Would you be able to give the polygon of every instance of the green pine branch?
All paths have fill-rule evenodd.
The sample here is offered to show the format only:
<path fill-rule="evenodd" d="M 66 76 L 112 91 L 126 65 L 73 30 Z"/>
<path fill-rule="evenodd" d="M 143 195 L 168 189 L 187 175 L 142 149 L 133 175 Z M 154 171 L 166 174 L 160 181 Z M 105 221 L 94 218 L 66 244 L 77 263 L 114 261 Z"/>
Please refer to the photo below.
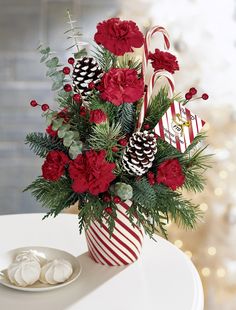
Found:
<path fill-rule="evenodd" d="M 101 68 L 106 72 L 113 67 L 115 67 L 116 62 L 118 57 L 111 53 L 106 49 L 102 46 L 96 46 L 95 50 L 93 53 Z"/>
<path fill-rule="evenodd" d="M 122 130 L 126 135 L 127 133 L 129 134 L 133 133 L 136 121 L 136 108 L 134 104 L 128 103 L 124 103 L 118 107 L 117 118 L 117 123 L 118 121 L 121 125 Z"/>
<path fill-rule="evenodd" d="M 43 207 L 49 208 L 49 211 L 44 218 L 51 215 L 55 217 L 65 208 L 70 206 L 79 200 L 78 194 L 74 193 L 71 188 L 71 184 L 70 180 L 65 177 L 60 178 L 59 180 L 54 182 L 46 180 L 42 177 L 38 177 L 32 184 L 27 187 L 24 191 L 30 191 L 37 201 L 41 203 Z"/>
<path fill-rule="evenodd" d="M 67 151 L 60 139 L 56 137 L 52 137 L 49 135 L 42 133 L 38 133 L 34 132 L 27 135 L 25 140 L 25 144 L 29 145 L 30 149 L 38 156 L 42 157 L 42 158 L 46 157 L 46 156 L 49 151 L 56 150 L 65 151 L 63 152 L 67 153 Z"/>
<path fill-rule="evenodd" d="M 117 124 L 113 123 L 111 125 L 107 122 L 105 123 L 99 124 L 93 127 L 91 131 L 91 133 L 88 139 L 89 146 L 93 149 L 98 151 L 101 150 L 106 150 L 107 152 L 107 159 L 110 161 L 114 161 L 112 147 L 117 145 L 117 141 L 123 138 L 122 129 L 121 131 L 121 126 L 118 122 Z"/>

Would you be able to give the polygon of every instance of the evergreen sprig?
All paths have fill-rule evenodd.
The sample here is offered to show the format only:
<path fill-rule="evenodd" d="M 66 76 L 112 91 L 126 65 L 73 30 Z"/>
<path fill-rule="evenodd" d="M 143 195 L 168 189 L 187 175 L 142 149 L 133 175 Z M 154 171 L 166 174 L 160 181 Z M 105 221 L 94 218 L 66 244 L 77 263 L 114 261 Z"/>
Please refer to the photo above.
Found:
<path fill-rule="evenodd" d="M 93 53 L 100 66 L 105 72 L 109 71 L 110 68 L 115 67 L 116 62 L 117 60 L 117 56 L 116 56 L 110 52 L 102 46 L 96 46 L 95 50 Z"/>
<path fill-rule="evenodd" d="M 118 121 L 121 125 L 122 131 L 127 134 L 131 134 L 134 130 L 135 125 L 136 121 L 136 108 L 134 104 L 126 103 L 124 103 L 118 107 L 117 116 L 117 123 Z"/>
<path fill-rule="evenodd" d="M 56 150 L 64 151 L 66 154 L 67 150 L 59 138 L 55 137 L 52 137 L 49 135 L 41 133 L 34 132 L 27 135 L 25 140 L 25 144 L 28 144 L 31 150 L 38 156 L 42 157 L 42 158 L 46 157 L 46 156 L 49 151 Z"/>
<path fill-rule="evenodd" d="M 44 218 L 53 215 L 54 217 L 60 213 L 63 209 L 68 207 L 78 201 L 78 196 L 71 188 L 71 184 L 70 180 L 65 177 L 60 178 L 58 181 L 47 181 L 42 177 L 38 177 L 32 184 L 27 187 L 24 191 L 30 191 L 37 201 L 39 201 L 43 207 L 50 209 Z"/>

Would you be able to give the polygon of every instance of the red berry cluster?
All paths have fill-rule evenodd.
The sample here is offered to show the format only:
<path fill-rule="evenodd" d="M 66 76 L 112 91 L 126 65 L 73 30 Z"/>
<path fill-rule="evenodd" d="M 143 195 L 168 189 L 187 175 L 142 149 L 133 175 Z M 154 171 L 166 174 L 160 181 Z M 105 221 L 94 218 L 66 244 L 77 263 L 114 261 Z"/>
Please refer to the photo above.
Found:
<path fill-rule="evenodd" d="M 197 89 L 195 87 L 191 87 L 193 88 L 190 88 L 188 92 L 185 94 L 185 98 L 187 101 L 191 100 L 193 96 L 197 94 Z M 205 93 L 204 93 L 201 95 L 202 96 L 194 99 L 200 99 L 207 100 L 209 97 L 209 95 Z"/>
<path fill-rule="evenodd" d="M 107 203 L 112 201 L 116 204 L 117 204 L 121 202 L 121 198 L 117 196 L 113 196 L 113 197 L 107 192 L 105 193 L 104 193 L 102 198 L 104 202 L 108 202 Z M 112 209 L 111 207 L 107 207 L 105 210 L 106 212 L 110 214 L 112 213 Z"/>
<path fill-rule="evenodd" d="M 40 106 L 43 112 L 44 110 L 44 112 L 47 111 L 49 109 L 49 105 L 45 103 L 46 104 L 40 104 L 35 100 L 31 100 L 30 105 L 33 107 Z"/>

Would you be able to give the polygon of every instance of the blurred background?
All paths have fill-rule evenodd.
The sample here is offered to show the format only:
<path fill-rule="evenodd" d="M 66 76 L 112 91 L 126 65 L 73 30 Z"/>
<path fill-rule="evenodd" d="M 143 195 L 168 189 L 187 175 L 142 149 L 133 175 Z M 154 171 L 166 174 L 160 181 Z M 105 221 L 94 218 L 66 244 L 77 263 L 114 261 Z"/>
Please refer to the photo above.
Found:
<path fill-rule="evenodd" d="M 52 104 L 54 95 L 50 92 L 51 82 L 45 78 L 45 67 L 39 63 L 39 56 L 36 48 L 41 41 L 49 45 L 64 63 L 70 54 L 65 50 L 68 44 L 63 33 L 67 28 L 66 9 L 70 10 L 74 18 L 78 20 L 83 32 L 83 40 L 91 44 L 97 22 L 117 15 L 123 19 L 134 19 L 143 31 L 153 25 L 160 24 L 167 28 L 172 42 L 172 50 L 178 57 L 181 71 L 175 74 L 177 92 L 186 92 L 191 87 L 196 87 L 200 93 L 207 92 L 211 98 L 207 101 L 195 101 L 188 106 L 207 122 L 205 129 L 209 130 L 209 153 L 215 153 L 213 167 L 207 174 L 207 185 L 204 192 L 192 198 L 198 203 L 205 214 L 204 219 L 195 232 L 178 231 L 174 225 L 170 225 L 170 241 L 185 252 L 188 257 L 193 260 L 202 278 L 205 292 L 205 310 L 236 310 L 236 176 L 236 102 L 236 77 L 236 0 L 128 0 L 0 0 L 0 214 L 7 214 L 45 211 L 31 198 L 30 193 L 22 193 L 22 189 L 30 183 L 40 172 L 41 161 L 35 158 L 24 144 L 25 134 L 31 131 L 43 131 L 45 126 L 39 112 L 29 107 L 29 99 L 35 99 L 42 103 Z"/>

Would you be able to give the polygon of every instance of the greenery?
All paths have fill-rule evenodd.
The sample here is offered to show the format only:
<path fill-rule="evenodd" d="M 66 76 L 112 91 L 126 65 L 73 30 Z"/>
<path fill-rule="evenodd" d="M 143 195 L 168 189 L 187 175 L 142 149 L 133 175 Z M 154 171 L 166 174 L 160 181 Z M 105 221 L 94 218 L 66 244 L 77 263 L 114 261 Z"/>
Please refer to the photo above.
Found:
<path fill-rule="evenodd" d="M 150 171 L 156 178 L 158 166 L 166 160 L 178 159 L 185 177 L 185 181 L 182 187 L 175 191 L 165 185 L 157 183 L 150 185 L 147 173 L 139 177 L 130 175 L 125 171 L 122 159 L 125 148 L 125 144 L 135 131 L 136 124 L 142 101 L 122 104 L 118 106 L 101 99 L 99 91 L 95 88 L 86 99 L 82 98 L 81 102 L 75 101 L 73 92 L 64 92 L 63 84 L 73 81 L 67 79 L 63 73 L 59 58 L 47 47 L 40 45 L 39 50 L 41 57 L 40 61 L 45 64 L 47 69 L 46 76 L 53 80 L 52 89 L 56 93 L 55 99 L 58 105 L 58 111 L 49 110 L 43 114 L 46 120 L 47 126 L 51 125 L 53 130 L 57 131 L 57 136 L 53 137 L 45 133 L 31 133 L 26 136 L 25 142 L 36 155 L 45 158 L 50 151 L 55 150 L 64 152 L 72 161 L 79 155 L 91 149 L 97 151 L 106 150 L 106 161 L 115 163 L 114 173 L 116 178 L 110 185 L 107 192 L 94 196 L 88 192 L 81 194 L 75 193 L 72 188 L 72 181 L 69 176 L 68 163 L 65 167 L 65 174 L 58 181 L 49 181 L 40 176 L 24 190 L 30 192 L 48 211 L 45 217 L 58 215 L 64 209 L 77 202 L 79 206 L 79 225 L 80 231 L 94 221 L 106 221 L 111 235 L 114 228 L 117 215 L 117 206 L 113 201 L 115 193 L 115 185 L 119 182 L 124 183 L 132 187 L 132 204 L 127 213 L 131 223 L 143 226 L 147 234 L 151 237 L 158 232 L 167 237 L 167 225 L 170 220 L 185 228 L 194 228 L 201 217 L 199 207 L 183 197 L 182 188 L 195 193 L 204 189 L 204 171 L 210 167 L 210 155 L 206 153 L 205 134 L 201 133 L 194 140 L 184 153 L 180 153 L 176 148 L 159 138 L 157 140 L 157 152 Z M 128 68 L 136 70 L 140 78 L 142 64 L 129 54 L 117 57 L 102 46 L 97 46 L 93 55 L 105 73 L 112 68 Z M 176 100 L 185 104 L 186 100 L 182 99 L 179 95 L 169 99 L 167 88 L 161 88 L 151 101 L 146 114 L 144 124 L 149 124 L 151 132 L 170 106 L 172 101 Z M 78 59 L 86 55 L 86 50 L 81 48 L 79 39 L 81 35 L 79 28 L 74 24 L 69 13 L 68 14 L 70 28 L 65 33 L 72 44 L 69 48 L 73 49 L 74 58 Z M 90 114 L 91 110 L 101 110 L 107 115 L 107 120 L 99 124 L 90 123 Z M 57 113 L 64 110 L 69 119 L 66 120 Z M 104 195 L 110 195 L 108 200 L 104 199 Z"/>

